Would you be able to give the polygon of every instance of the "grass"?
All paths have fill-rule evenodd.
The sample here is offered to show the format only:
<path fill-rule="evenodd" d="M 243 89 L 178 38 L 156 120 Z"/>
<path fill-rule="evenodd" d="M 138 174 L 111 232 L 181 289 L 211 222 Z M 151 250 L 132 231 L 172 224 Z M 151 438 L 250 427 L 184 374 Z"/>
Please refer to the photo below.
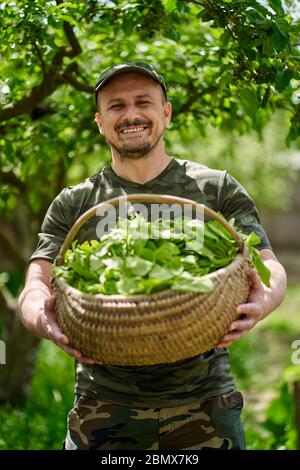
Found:
<path fill-rule="evenodd" d="M 292 404 L 292 396 L 285 378 L 285 370 L 293 368 L 292 361 L 292 355 L 294 351 L 292 344 L 294 340 L 300 339 L 300 293 L 299 284 L 289 285 L 286 298 L 281 306 L 258 325 L 242 339 L 230 347 L 230 352 L 232 364 L 232 370 L 238 387 L 244 395 L 245 403 L 243 414 L 243 419 L 247 437 L 248 448 L 254 450 L 276 448 L 296 449 L 296 434 L 294 420 L 294 410 Z M 275 430 L 275 420 L 282 421 L 281 429 Z"/>
<path fill-rule="evenodd" d="M 300 292 L 299 285 L 290 285 L 287 296 L 282 306 L 242 339 L 230 347 L 232 370 L 238 387 L 243 393 L 245 400 L 243 417 L 247 438 L 248 449 L 295 448 L 295 430 L 293 422 L 293 411 L 291 407 L 291 397 L 284 381 L 284 370 L 291 365 L 292 350 L 291 345 L 295 339 L 300 339 Z M 30 394 L 23 407 L 14 407 L 7 405 L 0 408 L 0 449 L 61 449 L 65 435 L 67 414 L 72 405 L 73 400 L 74 368 L 73 359 L 48 341 L 42 341 L 41 344 Z"/>
<path fill-rule="evenodd" d="M 72 406 L 73 399 L 74 367 L 73 359 L 65 354 L 64 352 L 48 341 L 44 340 L 41 344 L 30 394 L 25 404 L 22 408 L 6 405 L 0 409 L 0 449 L 61 449 L 66 431 L 66 419 L 68 411 Z"/>

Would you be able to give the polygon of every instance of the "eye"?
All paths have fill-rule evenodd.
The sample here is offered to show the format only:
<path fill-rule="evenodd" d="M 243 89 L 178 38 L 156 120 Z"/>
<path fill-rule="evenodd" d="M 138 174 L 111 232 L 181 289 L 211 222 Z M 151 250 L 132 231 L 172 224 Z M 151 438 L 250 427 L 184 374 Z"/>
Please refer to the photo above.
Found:
<path fill-rule="evenodd" d="M 122 108 L 123 105 L 120 103 L 116 103 L 118 104 L 115 104 L 109 107 L 109 109 L 117 110 Z"/>
<path fill-rule="evenodd" d="M 145 100 L 137 102 L 137 104 L 141 106 L 145 106 L 151 103 L 148 101 L 143 101 Z"/>

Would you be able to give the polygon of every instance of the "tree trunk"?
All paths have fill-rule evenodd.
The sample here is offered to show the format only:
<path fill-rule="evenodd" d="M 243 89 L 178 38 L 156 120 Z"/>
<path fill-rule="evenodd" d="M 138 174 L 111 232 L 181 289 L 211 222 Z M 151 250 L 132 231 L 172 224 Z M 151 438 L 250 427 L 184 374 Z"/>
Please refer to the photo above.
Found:
<path fill-rule="evenodd" d="M 0 282 L 0 338 L 5 344 L 1 343 L 2 349 L 5 349 L 6 364 L 1 364 L 0 356 L 0 404 L 8 402 L 14 404 L 19 404 L 25 401 L 30 389 L 31 379 L 34 371 L 37 349 L 40 339 L 25 329 L 19 317 L 16 299 L 6 286 Z M 11 218 L 1 220 L 0 233 L 0 256 L 1 266 L 0 271 L 7 271 L 8 273 L 25 272 L 27 268 L 27 263 L 36 245 L 36 235 L 40 227 L 47 208 L 53 198 L 66 184 L 66 175 L 63 152 L 62 154 L 61 164 L 57 165 L 57 174 L 53 181 L 54 186 L 48 197 L 42 198 L 42 206 L 37 214 L 31 210 L 27 198 L 31 188 L 24 183 L 18 181 L 12 173 L 4 173 L 5 178 L 10 177 L 9 184 L 22 191 L 13 214 L 13 224 Z M 22 286 L 14 286 L 14 293 L 21 290 Z"/>
<path fill-rule="evenodd" d="M 295 408 L 295 417 L 297 433 L 297 449 L 300 450 L 300 380 L 293 382 L 293 392 Z"/>
<path fill-rule="evenodd" d="M 8 309 L 4 312 L 4 326 L 1 338 L 5 343 L 6 355 L 6 364 L 0 365 L 0 403 L 4 403 L 9 402 L 13 404 L 20 404 L 24 402 L 28 394 L 35 363 L 37 349 L 40 339 L 27 331 L 24 327 L 20 320 L 16 310 Z"/>

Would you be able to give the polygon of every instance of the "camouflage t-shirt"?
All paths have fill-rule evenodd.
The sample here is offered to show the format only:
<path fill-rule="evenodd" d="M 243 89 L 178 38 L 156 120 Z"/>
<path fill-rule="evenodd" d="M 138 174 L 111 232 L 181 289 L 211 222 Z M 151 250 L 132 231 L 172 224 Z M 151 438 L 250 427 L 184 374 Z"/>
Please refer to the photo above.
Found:
<path fill-rule="evenodd" d="M 228 219 L 234 217 L 237 225 L 246 233 L 254 231 L 262 238 L 258 249 L 271 248 L 269 241 L 261 225 L 254 203 L 245 190 L 227 171 L 214 170 L 194 162 L 172 158 L 169 164 L 158 176 L 144 184 L 139 184 L 125 179 L 117 175 L 109 165 L 94 176 L 75 186 L 64 189 L 54 200 L 48 210 L 42 226 L 37 247 L 30 260 L 41 258 L 53 262 L 66 235 L 79 216 L 95 205 L 110 198 L 133 193 L 153 193 L 180 196 L 194 200 L 222 213 Z M 226 348 L 212 350 L 186 360 L 171 364 L 148 366 L 129 366 L 87 365 L 77 361 L 75 392 L 92 398 L 124 404 L 134 407 L 167 407 L 183 405 L 191 402 L 205 399 L 232 391 L 235 387 L 230 371 L 229 356 Z M 87 239 L 97 239 L 95 217 L 82 227 L 77 236 L 80 243 Z"/>

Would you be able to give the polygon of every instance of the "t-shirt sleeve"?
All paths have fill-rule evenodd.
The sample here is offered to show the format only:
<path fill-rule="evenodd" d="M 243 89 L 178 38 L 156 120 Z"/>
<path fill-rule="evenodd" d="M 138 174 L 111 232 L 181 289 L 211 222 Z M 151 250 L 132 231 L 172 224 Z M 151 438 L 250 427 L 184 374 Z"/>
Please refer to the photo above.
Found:
<path fill-rule="evenodd" d="M 272 249 L 272 247 L 265 231 L 261 223 L 257 209 L 253 201 L 241 184 L 225 171 L 224 179 L 220 195 L 219 206 L 219 210 L 227 220 L 234 218 L 236 225 L 240 228 L 243 233 L 248 234 L 253 231 L 261 238 L 261 243 L 255 247 L 261 250 L 266 248 Z"/>
<path fill-rule="evenodd" d="M 30 258 L 29 262 L 35 259 L 45 259 L 53 263 L 59 251 L 61 246 L 69 231 L 73 224 L 72 217 L 71 200 L 68 188 L 65 188 L 52 202 L 46 214 L 39 233 L 37 246 L 34 252 Z"/>

